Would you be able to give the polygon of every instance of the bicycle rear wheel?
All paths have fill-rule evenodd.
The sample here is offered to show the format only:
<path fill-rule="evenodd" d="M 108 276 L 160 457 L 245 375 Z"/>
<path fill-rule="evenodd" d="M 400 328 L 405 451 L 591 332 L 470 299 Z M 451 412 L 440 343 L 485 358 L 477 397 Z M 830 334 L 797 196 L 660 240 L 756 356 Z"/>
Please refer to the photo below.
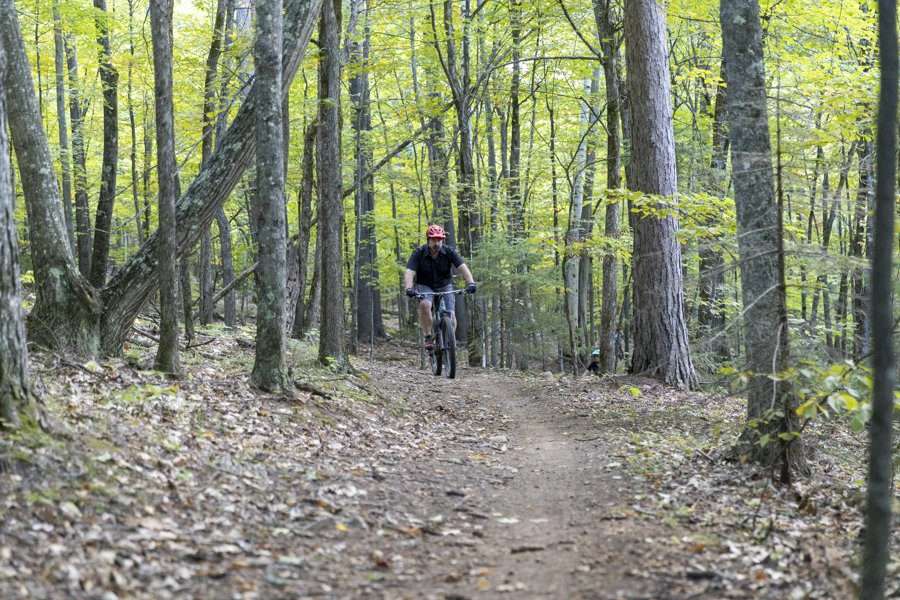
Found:
<path fill-rule="evenodd" d="M 454 379 L 456 375 L 456 342 L 451 319 L 450 317 L 443 317 L 441 323 L 443 341 L 442 348 L 444 373 L 447 378 Z"/>

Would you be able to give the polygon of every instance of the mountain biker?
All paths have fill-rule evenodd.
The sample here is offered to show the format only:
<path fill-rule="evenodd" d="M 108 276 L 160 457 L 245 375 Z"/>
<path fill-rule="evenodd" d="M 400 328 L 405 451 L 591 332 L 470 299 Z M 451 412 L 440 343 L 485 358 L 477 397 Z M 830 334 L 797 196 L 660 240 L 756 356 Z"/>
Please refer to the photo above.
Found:
<path fill-rule="evenodd" d="M 593 349 L 591 356 L 591 361 L 587 367 L 587 371 L 595 375 L 600 375 L 600 363 L 599 365 L 600 354 L 601 354 L 599 349 Z"/>
<path fill-rule="evenodd" d="M 455 266 L 466 282 L 466 293 L 472 294 L 476 292 L 477 286 L 469 269 L 455 249 L 444 245 L 446 235 L 441 225 L 433 224 L 426 229 L 427 244 L 413 251 L 408 261 L 404 277 L 406 296 L 415 297 L 419 294 L 452 291 L 452 270 Z M 431 307 L 433 298 L 427 295 L 419 301 L 419 323 L 425 338 L 425 348 L 429 350 L 433 349 Z M 443 308 L 450 314 L 454 329 L 456 325 L 455 312 L 455 294 L 448 294 L 443 297 Z"/>

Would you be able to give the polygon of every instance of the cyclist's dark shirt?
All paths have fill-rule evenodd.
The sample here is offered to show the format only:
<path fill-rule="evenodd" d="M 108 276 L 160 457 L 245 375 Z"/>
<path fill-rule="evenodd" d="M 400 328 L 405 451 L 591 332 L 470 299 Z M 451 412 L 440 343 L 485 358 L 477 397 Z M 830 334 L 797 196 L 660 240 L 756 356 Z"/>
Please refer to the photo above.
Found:
<path fill-rule="evenodd" d="M 435 289 L 450 285 L 452 280 L 451 271 L 452 267 L 458 267 L 464 263 L 462 257 L 452 248 L 448 246 L 442 246 L 436 257 L 432 258 L 427 245 L 423 245 L 412 253 L 407 264 L 407 269 L 416 271 L 416 283 Z"/>

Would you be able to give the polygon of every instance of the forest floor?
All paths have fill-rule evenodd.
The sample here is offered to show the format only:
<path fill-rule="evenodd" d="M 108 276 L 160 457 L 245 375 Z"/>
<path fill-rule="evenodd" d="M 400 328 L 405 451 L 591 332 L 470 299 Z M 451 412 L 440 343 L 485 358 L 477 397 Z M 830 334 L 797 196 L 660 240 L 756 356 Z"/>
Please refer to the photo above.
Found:
<path fill-rule="evenodd" d="M 674 391 L 649 380 L 510 373 L 463 368 L 454 382 L 420 370 L 414 347 L 391 342 L 352 360 L 357 373 L 346 377 L 315 366 L 313 345 L 291 342 L 293 376 L 302 385 L 289 397 L 258 394 L 247 385 L 253 353 L 252 330 L 205 329 L 197 347 L 183 354 L 187 377 L 173 382 L 148 369 L 154 350 L 131 344 L 124 359 L 78 364 L 45 354 L 33 355 L 33 369 L 54 427 L 53 436 L 31 430 L 0 440 L 0 597 L 5 598 L 540 598 L 847 598 L 854 597 L 864 481 L 865 438 L 836 422 L 823 422 L 810 429 L 812 476 L 788 488 L 772 486 L 768 472 L 722 459 L 742 419 L 740 399 Z M 889 578 L 892 596 L 900 598 L 900 536 L 897 532 Z"/>

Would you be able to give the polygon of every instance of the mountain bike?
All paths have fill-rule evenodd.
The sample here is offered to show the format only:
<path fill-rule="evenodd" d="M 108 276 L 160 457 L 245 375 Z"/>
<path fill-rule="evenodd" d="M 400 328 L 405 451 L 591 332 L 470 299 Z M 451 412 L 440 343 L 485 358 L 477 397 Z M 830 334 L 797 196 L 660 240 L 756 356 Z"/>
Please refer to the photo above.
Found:
<path fill-rule="evenodd" d="M 433 326 L 433 347 L 428 353 L 432 372 L 435 376 L 439 376 L 443 373 L 447 378 L 453 379 L 456 375 L 456 341 L 452 313 L 444 309 L 443 296 L 451 294 L 465 294 L 465 288 L 443 292 L 421 292 L 416 295 L 420 300 L 430 297 L 437 296 L 437 300 L 432 300 L 431 310 Z"/>

